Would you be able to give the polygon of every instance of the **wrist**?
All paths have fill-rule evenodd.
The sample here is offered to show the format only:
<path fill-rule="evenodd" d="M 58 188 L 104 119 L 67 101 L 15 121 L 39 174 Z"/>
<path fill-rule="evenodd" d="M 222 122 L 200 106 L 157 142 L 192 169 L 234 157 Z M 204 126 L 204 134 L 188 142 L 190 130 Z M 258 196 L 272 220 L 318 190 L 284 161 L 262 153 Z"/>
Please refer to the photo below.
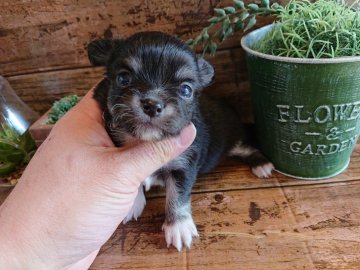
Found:
<path fill-rule="evenodd" d="M 21 217 L 25 215 L 24 209 L 13 202 L 13 194 L 10 195 L 0 207 L 0 269 L 46 269 L 44 262 L 41 259 L 36 253 L 36 247 L 38 242 L 34 241 L 35 237 Z"/>
<path fill-rule="evenodd" d="M 44 269 L 48 269 L 42 262 L 39 257 L 34 254 L 31 249 L 23 245 L 17 245 L 16 237 L 12 237 L 7 233 L 0 229 L 0 264 L 2 269 L 15 269 L 13 270 L 22 269 L 37 269 L 41 270 Z"/>

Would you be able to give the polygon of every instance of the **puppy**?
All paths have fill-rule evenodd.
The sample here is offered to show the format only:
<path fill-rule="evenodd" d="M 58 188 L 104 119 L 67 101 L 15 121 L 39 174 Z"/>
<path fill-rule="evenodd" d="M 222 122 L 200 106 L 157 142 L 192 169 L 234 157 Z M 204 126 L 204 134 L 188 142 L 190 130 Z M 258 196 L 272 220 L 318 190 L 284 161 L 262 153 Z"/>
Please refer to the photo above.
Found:
<path fill-rule="evenodd" d="M 94 97 L 103 109 L 106 129 L 116 146 L 122 146 L 138 140 L 148 141 L 159 140 L 178 135 L 184 127 L 192 122 L 197 130 L 197 135 L 192 145 L 181 155 L 145 179 L 143 185 L 139 188 L 137 197 L 132 209 L 124 221 L 138 218 L 141 214 L 146 202 L 143 188 L 147 191 L 154 185 L 166 186 L 165 220 L 163 226 L 168 247 L 172 244 L 180 251 L 184 245 L 189 248 L 193 237 L 199 236 L 191 214 L 191 190 L 199 174 L 209 172 L 225 155 L 238 156 L 246 160 L 252 168 L 253 173 L 259 177 L 269 177 L 273 168 L 272 164 L 254 147 L 245 143 L 247 139 L 245 130 L 234 110 L 223 101 L 213 99 L 200 92 L 213 81 L 214 69 L 204 58 L 195 55 L 193 51 L 183 42 L 176 38 L 160 32 L 141 32 L 126 39 L 96 40 L 88 45 L 88 55 L 91 63 L 96 66 L 106 66 L 105 77 L 95 91 Z"/>

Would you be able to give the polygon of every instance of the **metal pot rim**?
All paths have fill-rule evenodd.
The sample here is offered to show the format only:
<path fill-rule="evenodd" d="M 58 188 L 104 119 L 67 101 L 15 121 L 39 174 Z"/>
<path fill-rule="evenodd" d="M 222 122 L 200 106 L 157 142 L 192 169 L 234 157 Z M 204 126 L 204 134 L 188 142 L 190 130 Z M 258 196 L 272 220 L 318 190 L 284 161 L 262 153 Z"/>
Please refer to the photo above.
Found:
<path fill-rule="evenodd" d="M 360 56 L 339 57 L 335 58 L 322 58 L 318 59 L 310 58 L 299 58 L 287 57 L 277 56 L 261 53 L 254 50 L 249 47 L 249 39 L 250 39 L 264 32 L 268 32 L 275 24 L 271 24 L 262 27 L 251 32 L 247 34 L 241 38 L 241 45 L 244 50 L 249 54 L 257 57 L 280 62 L 288 63 L 307 64 L 322 64 L 341 63 L 360 62 Z"/>

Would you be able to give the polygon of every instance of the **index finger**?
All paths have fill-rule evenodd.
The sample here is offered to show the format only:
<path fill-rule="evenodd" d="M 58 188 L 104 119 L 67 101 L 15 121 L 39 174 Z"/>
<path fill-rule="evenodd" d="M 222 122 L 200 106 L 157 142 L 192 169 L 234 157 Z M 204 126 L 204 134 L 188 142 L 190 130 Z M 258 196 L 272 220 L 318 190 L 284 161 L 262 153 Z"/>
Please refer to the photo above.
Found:
<path fill-rule="evenodd" d="M 102 123 L 103 121 L 102 117 L 103 111 L 100 106 L 98 102 L 93 98 L 95 89 L 99 85 L 100 81 L 92 88 L 88 91 L 88 92 L 74 108 L 74 111 L 77 111 L 85 114 L 90 118 L 95 121 L 99 123 Z"/>

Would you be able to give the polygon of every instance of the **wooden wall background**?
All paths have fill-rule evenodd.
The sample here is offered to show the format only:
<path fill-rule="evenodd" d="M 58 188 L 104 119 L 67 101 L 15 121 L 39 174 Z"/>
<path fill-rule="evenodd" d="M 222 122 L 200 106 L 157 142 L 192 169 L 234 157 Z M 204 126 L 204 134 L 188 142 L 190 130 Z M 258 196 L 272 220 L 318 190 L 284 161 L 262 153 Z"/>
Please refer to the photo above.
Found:
<path fill-rule="evenodd" d="M 102 77 L 103 69 L 90 67 L 86 53 L 87 44 L 92 40 L 99 38 L 126 37 L 136 32 L 153 30 L 162 31 L 175 35 L 185 40 L 198 34 L 212 14 L 213 8 L 227 5 L 230 1 L 208 0 L 34 0 L 1 0 L 0 5 L 0 75 L 5 76 L 20 97 L 31 107 L 41 114 L 50 108 L 54 100 L 71 93 L 83 95 Z M 215 66 L 217 72 L 215 84 L 206 90 L 215 95 L 236 95 L 246 119 L 251 114 L 246 70 L 243 51 L 240 47 L 240 35 L 238 34 L 222 44 L 216 56 L 207 59 Z M 271 18 L 260 20 L 258 26 L 269 23 Z"/>

